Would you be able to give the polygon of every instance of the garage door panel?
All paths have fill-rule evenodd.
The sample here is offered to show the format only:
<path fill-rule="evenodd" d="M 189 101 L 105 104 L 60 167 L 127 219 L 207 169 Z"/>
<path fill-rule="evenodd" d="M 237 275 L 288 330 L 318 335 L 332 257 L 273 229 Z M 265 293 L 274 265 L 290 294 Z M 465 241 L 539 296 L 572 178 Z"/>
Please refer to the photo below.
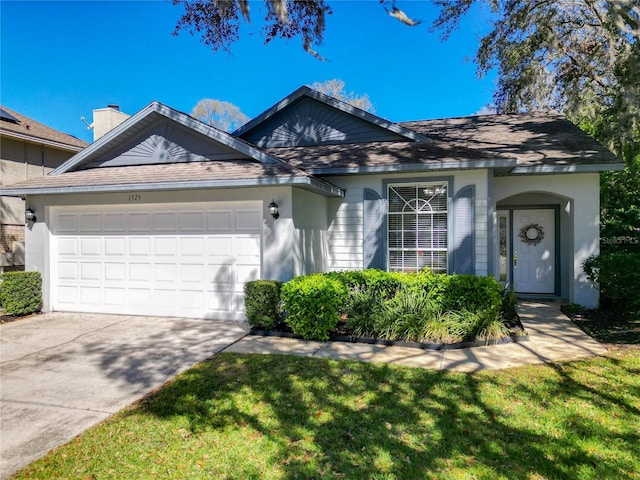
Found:
<path fill-rule="evenodd" d="M 115 307 L 120 307 L 126 303 L 126 289 L 121 287 L 104 287 L 103 291 L 104 293 L 104 301 L 105 305 Z"/>
<path fill-rule="evenodd" d="M 58 250 L 60 256 L 76 256 L 78 251 L 78 243 L 77 239 L 73 238 L 61 238 L 58 243 Z"/>
<path fill-rule="evenodd" d="M 126 280 L 126 267 L 125 263 L 119 262 L 104 263 L 104 279 L 107 281 L 120 281 L 122 282 Z"/>
<path fill-rule="evenodd" d="M 204 238 L 200 237 L 185 237 L 180 239 L 180 254 L 184 257 L 203 257 L 205 249 L 204 248 Z"/>
<path fill-rule="evenodd" d="M 62 213 L 57 216 L 56 221 L 56 227 L 57 233 L 62 234 L 69 233 L 73 234 L 78 233 L 78 215 L 72 213 L 70 214 Z"/>
<path fill-rule="evenodd" d="M 210 232 L 229 232 L 233 230 L 233 216 L 231 210 L 222 210 L 220 211 L 211 211 L 207 212 L 207 230 Z"/>
<path fill-rule="evenodd" d="M 99 262 L 83 262 L 80 266 L 80 281 L 88 281 L 101 280 L 101 276 L 102 264 Z"/>
<path fill-rule="evenodd" d="M 134 236 L 128 238 L 129 242 L 129 254 L 132 256 L 144 256 L 149 257 L 151 254 L 151 237 L 138 237 Z"/>
<path fill-rule="evenodd" d="M 201 233 L 206 231 L 206 223 L 205 216 L 204 212 L 193 212 L 183 211 L 180 215 L 180 228 L 181 232 Z"/>
<path fill-rule="evenodd" d="M 175 237 L 161 237 L 154 239 L 154 246 L 153 253 L 157 256 L 163 256 L 176 257 L 178 250 L 178 239 Z"/>
<path fill-rule="evenodd" d="M 154 222 L 153 223 L 155 232 L 170 232 L 174 233 L 178 232 L 178 212 L 158 212 L 153 215 Z"/>
<path fill-rule="evenodd" d="M 252 210 L 238 210 L 236 213 L 236 223 L 235 227 L 236 231 L 256 231 L 257 227 L 261 224 L 262 219 L 260 211 Z"/>
<path fill-rule="evenodd" d="M 78 281 L 78 266 L 76 262 L 59 262 L 58 267 L 58 273 L 57 277 L 59 280 L 63 280 Z"/>
<path fill-rule="evenodd" d="M 102 214 L 98 213 L 92 213 L 88 214 L 80 214 L 80 233 L 98 233 L 102 231 Z"/>
<path fill-rule="evenodd" d="M 126 239 L 123 237 L 107 237 L 103 239 L 104 243 L 104 252 L 105 256 L 110 256 L 121 257 L 125 255 L 126 251 Z"/>
<path fill-rule="evenodd" d="M 87 305 L 99 305 L 102 303 L 101 292 L 101 287 L 97 286 L 81 286 L 80 289 L 80 303 Z"/>
<path fill-rule="evenodd" d="M 79 254 L 85 257 L 90 256 L 99 256 L 101 253 L 101 238 L 90 237 L 88 238 L 80 238 L 80 249 Z"/>
<path fill-rule="evenodd" d="M 150 213 L 144 212 L 138 212 L 134 213 L 128 213 L 128 231 L 136 233 L 152 233 L 152 217 Z"/>
<path fill-rule="evenodd" d="M 53 210 L 52 241 L 52 257 L 54 265 L 52 292 L 52 307 L 61 310 L 150 315 L 193 316 L 204 318 L 239 319 L 244 318 L 243 282 L 260 278 L 261 253 L 262 205 L 245 203 L 239 206 L 222 207 L 218 204 L 208 207 L 202 204 L 181 205 L 171 211 L 165 206 L 154 212 L 152 206 L 61 207 Z"/>

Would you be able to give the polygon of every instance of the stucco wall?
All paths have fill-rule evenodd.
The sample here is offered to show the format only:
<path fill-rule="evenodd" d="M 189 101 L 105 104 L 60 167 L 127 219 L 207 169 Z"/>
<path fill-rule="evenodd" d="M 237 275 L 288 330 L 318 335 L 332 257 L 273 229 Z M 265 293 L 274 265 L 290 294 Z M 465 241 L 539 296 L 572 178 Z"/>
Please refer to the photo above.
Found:
<path fill-rule="evenodd" d="M 449 193 L 451 197 L 466 185 L 475 185 L 475 224 L 476 240 L 475 267 L 477 275 L 488 275 L 492 255 L 488 248 L 492 232 L 489 228 L 488 218 L 493 205 L 489 198 L 489 172 L 485 170 L 469 170 L 465 171 L 386 175 L 372 175 L 327 177 L 327 180 L 345 189 L 347 195 L 342 199 L 328 198 L 328 222 L 327 239 L 328 249 L 327 266 L 328 270 L 353 270 L 362 269 L 364 261 L 363 248 L 363 201 L 364 189 L 372 189 L 384 197 L 383 184 L 386 181 L 413 179 L 424 181 L 453 177 L 453 191 Z M 452 216 L 449 215 L 449 229 L 452 229 Z"/>
<path fill-rule="evenodd" d="M 595 173 L 580 174 L 497 177 L 494 181 L 494 197 L 496 202 L 511 201 L 510 197 L 527 192 L 527 196 L 516 197 L 516 201 L 524 203 L 528 200 L 534 203 L 544 199 L 544 194 L 551 194 L 560 197 L 561 219 L 561 253 L 566 259 L 560 274 L 566 277 L 566 283 L 563 287 L 563 295 L 571 301 L 591 308 L 598 304 L 599 292 L 588 280 L 582 268 L 582 264 L 588 257 L 599 253 L 600 206 L 599 201 L 599 174 Z"/>
<path fill-rule="evenodd" d="M 294 271 L 295 275 L 302 275 L 326 271 L 327 267 L 327 198 L 311 192 L 299 189 L 293 189 L 293 215 L 295 248 Z"/>

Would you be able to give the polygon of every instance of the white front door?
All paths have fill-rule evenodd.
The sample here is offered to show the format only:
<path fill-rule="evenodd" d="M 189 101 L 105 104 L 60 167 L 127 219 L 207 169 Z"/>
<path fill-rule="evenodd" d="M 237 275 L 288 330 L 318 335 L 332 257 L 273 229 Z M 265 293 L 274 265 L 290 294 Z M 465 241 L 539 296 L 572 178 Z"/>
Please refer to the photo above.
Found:
<path fill-rule="evenodd" d="M 516 291 L 520 293 L 549 294 L 555 294 L 556 264 L 555 209 L 515 209 L 513 213 L 513 250 L 512 254 L 513 276 L 513 281 Z"/>

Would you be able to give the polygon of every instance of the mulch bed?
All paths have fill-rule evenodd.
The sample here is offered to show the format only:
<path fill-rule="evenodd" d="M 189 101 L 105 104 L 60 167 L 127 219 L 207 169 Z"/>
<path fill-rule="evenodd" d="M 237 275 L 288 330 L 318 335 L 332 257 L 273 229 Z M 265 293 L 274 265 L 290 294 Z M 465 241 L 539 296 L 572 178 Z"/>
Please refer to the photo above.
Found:
<path fill-rule="evenodd" d="M 633 318 L 630 314 L 626 314 L 607 309 L 583 309 L 575 311 L 572 309 L 567 309 L 563 307 L 562 310 L 568 317 L 586 333 L 598 341 L 609 346 L 618 347 L 640 348 L 640 318 Z"/>

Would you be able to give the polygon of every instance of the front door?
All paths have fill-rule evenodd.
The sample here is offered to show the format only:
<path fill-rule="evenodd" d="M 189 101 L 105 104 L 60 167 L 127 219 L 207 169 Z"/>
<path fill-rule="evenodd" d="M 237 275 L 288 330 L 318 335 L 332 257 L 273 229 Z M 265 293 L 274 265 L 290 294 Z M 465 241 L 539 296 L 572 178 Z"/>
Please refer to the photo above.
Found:
<path fill-rule="evenodd" d="M 556 276 L 556 254 L 555 209 L 550 209 L 513 209 L 512 251 L 513 281 L 517 293 L 550 294 L 555 294 Z"/>

